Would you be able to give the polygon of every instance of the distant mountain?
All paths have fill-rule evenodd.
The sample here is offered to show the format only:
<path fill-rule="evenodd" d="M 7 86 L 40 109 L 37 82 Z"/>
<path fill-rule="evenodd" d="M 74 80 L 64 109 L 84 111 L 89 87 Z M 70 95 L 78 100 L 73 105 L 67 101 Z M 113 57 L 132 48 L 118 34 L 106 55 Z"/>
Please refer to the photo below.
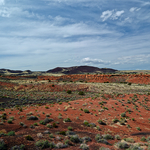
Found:
<path fill-rule="evenodd" d="M 25 74 L 29 74 L 33 72 L 29 70 L 24 71 L 18 70 L 16 70 L 4 69 L 0 69 L 0 73 L 3 74 L 23 74 L 21 73 Z"/>
<path fill-rule="evenodd" d="M 47 73 L 56 73 L 71 74 L 77 74 L 92 73 L 116 73 L 114 72 L 119 71 L 114 69 L 108 68 L 101 68 L 90 66 L 74 66 L 72 67 L 58 67 L 47 71 Z"/>

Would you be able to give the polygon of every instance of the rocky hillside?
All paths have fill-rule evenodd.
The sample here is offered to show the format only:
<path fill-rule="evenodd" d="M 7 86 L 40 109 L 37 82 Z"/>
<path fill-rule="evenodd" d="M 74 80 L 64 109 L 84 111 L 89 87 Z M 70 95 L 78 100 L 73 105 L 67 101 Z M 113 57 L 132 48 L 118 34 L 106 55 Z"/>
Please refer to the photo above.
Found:
<path fill-rule="evenodd" d="M 51 70 L 48 70 L 47 73 L 56 73 L 71 74 L 77 74 L 92 73 L 115 73 L 117 70 L 109 68 L 101 68 L 90 66 L 74 66 L 72 67 L 67 67 L 69 68 L 65 67 L 67 68 L 63 67 L 58 67 Z"/>

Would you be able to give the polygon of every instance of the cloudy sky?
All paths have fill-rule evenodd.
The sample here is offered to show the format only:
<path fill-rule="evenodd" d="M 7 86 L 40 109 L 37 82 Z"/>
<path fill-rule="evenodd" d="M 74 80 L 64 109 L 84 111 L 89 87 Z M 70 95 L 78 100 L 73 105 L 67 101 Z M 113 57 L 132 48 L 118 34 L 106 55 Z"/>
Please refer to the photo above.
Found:
<path fill-rule="evenodd" d="M 20 70 L 45 71 L 57 67 L 66 67 L 82 65 L 86 65 L 95 66 L 101 68 L 112 68 L 120 70 L 130 70 L 143 69 L 150 70 L 150 0 L 72 0 L 0 0 L 0 68 L 4 68 L 16 70 Z"/>

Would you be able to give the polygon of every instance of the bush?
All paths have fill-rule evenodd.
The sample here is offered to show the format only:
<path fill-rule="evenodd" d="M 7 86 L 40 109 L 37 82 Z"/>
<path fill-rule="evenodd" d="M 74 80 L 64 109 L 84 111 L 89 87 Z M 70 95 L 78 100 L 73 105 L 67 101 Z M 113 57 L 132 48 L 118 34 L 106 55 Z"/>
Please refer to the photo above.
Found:
<path fill-rule="evenodd" d="M 68 130 L 72 131 L 74 129 L 70 126 L 69 125 Z"/>
<path fill-rule="evenodd" d="M 133 143 L 135 142 L 134 139 L 130 138 L 126 138 L 124 139 L 126 142 Z"/>
<path fill-rule="evenodd" d="M 124 112 L 125 113 L 121 113 L 121 117 L 126 117 L 126 113 Z"/>
<path fill-rule="evenodd" d="M 15 131 L 11 131 L 6 134 L 9 136 L 15 136 Z"/>
<path fill-rule="evenodd" d="M 11 148 L 10 150 L 24 150 L 25 149 L 25 145 L 21 144 L 20 146 L 16 145 Z"/>
<path fill-rule="evenodd" d="M 84 120 L 83 125 L 84 123 L 84 125 L 89 127 L 90 126 L 88 121 Z"/>
<path fill-rule="evenodd" d="M 121 140 L 121 139 L 120 135 L 115 135 L 115 139 L 120 140 Z"/>
<path fill-rule="evenodd" d="M 143 148 L 136 146 L 132 145 L 126 150 L 143 150 Z"/>
<path fill-rule="evenodd" d="M 73 122 L 69 119 L 71 118 L 67 118 L 62 121 L 66 122 Z"/>
<path fill-rule="evenodd" d="M 80 147 L 82 150 L 89 150 L 89 146 L 86 144 L 81 144 Z"/>
<path fill-rule="evenodd" d="M 102 125 L 106 125 L 106 123 L 99 119 L 98 122 L 98 123 Z"/>
<path fill-rule="evenodd" d="M 106 134 L 102 136 L 104 137 L 102 138 L 107 139 L 113 139 L 113 138 L 110 134 Z"/>
<path fill-rule="evenodd" d="M 95 137 L 95 140 L 98 142 L 101 138 L 102 140 L 102 136 L 99 134 L 98 133 Z"/>
<path fill-rule="evenodd" d="M 84 93 L 85 92 L 81 91 L 77 94 L 82 95 L 84 95 Z"/>
<path fill-rule="evenodd" d="M 55 148 L 55 144 L 53 143 L 49 143 L 49 141 L 47 140 L 43 141 L 45 140 L 42 140 L 38 141 L 34 144 L 41 149 L 48 148 Z"/>
<path fill-rule="evenodd" d="M 120 149 L 124 149 L 129 148 L 129 145 L 127 143 L 123 142 L 119 142 L 115 144 L 117 145 L 116 146 Z"/>
<path fill-rule="evenodd" d="M 52 128 L 52 125 L 50 124 L 45 125 L 49 128 Z"/>
<path fill-rule="evenodd" d="M 34 139 L 29 135 L 28 134 L 25 138 L 25 139 L 30 141 L 34 141 Z"/>
<path fill-rule="evenodd" d="M 7 146 L 3 140 L 4 139 L 0 139 L 0 150 L 7 150 Z"/>
<path fill-rule="evenodd" d="M 7 122 L 7 123 L 12 124 L 12 120 L 10 118 Z"/>
<path fill-rule="evenodd" d="M 86 113 L 90 113 L 88 109 L 86 109 L 82 110 Z"/>
<path fill-rule="evenodd" d="M 75 143 L 80 143 L 81 141 L 78 135 L 73 135 L 72 137 L 71 135 L 70 141 L 71 141 Z"/>
<path fill-rule="evenodd" d="M 147 141 L 145 137 L 142 137 L 141 140 L 142 141 L 144 142 Z"/>
<path fill-rule="evenodd" d="M 26 119 L 28 120 L 38 120 L 38 117 L 34 116 L 31 116 Z"/>
<path fill-rule="evenodd" d="M 73 92 L 70 90 L 68 90 L 67 93 L 70 94 Z"/>

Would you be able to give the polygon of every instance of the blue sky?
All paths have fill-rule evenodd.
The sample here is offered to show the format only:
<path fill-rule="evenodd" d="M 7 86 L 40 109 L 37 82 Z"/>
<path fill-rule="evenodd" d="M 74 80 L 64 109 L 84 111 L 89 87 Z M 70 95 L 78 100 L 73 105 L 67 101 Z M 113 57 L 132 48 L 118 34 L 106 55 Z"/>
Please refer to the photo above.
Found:
<path fill-rule="evenodd" d="M 4 68 L 18 70 L 25 70 L 29 69 L 33 71 L 45 71 L 57 67 L 66 67 L 82 65 L 86 65 L 95 66 L 101 68 L 112 68 L 120 70 L 134 70 L 138 69 L 143 70 L 150 70 L 150 1 L 146 0 L 71 0 L 0 0 L 0 68 Z"/>

